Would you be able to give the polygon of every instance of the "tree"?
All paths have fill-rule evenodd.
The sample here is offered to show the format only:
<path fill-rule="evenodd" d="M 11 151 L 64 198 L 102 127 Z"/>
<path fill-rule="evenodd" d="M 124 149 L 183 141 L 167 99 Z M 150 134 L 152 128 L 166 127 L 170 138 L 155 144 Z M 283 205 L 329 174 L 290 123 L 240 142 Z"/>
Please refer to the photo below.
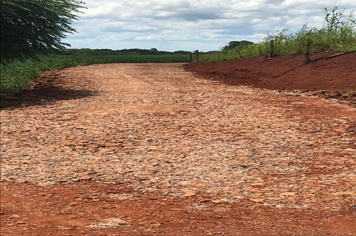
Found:
<path fill-rule="evenodd" d="M 225 50 L 230 50 L 235 48 L 241 45 L 246 45 L 246 46 L 251 44 L 255 44 L 254 43 L 249 41 L 243 40 L 241 41 L 233 41 L 229 42 L 229 44 L 222 49 Z"/>
<path fill-rule="evenodd" d="M 84 2 L 76 0 L 1 0 L 1 61 L 16 59 L 24 59 L 30 57 L 35 57 L 39 54 L 47 54 L 71 45 L 66 44 L 61 41 L 67 34 L 77 32 L 70 26 L 73 21 L 78 19 L 76 14 L 80 12 L 79 9 L 83 7 Z"/>

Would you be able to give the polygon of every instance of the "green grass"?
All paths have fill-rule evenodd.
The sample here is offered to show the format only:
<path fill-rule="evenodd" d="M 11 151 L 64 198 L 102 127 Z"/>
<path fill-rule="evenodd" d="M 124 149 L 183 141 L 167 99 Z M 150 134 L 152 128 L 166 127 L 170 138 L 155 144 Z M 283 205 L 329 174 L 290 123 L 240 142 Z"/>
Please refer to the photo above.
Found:
<path fill-rule="evenodd" d="M 23 61 L 13 61 L 7 64 L 0 64 L 1 77 L 0 82 L 0 94 L 13 95 L 22 91 L 28 84 L 31 81 L 39 75 L 46 71 L 60 69 L 82 65 L 113 63 L 165 63 L 186 62 L 190 62 L 190 56 L 186 54 L 154 55 L 87 55 L 83 54 L 81 55 L 54 55 L 40 56 L 39 60 L 31 59 Z"/>

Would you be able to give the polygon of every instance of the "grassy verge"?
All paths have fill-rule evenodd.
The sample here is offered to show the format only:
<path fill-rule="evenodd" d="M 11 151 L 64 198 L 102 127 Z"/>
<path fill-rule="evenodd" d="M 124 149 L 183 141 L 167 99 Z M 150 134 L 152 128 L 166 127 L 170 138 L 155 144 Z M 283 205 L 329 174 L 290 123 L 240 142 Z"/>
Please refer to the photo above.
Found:
<path fill-rule="evenodd" d="M 12 95 L 21 92 L 26 87 L 28 83 L 39 75 L 46 71 L 50 71 L 52 70 L 83 65 L 113 63 L 165 63 L 186 62 L 190 62 L 190 56 L 186 54 L 176 55 L 88 55 L 56 55 L 40 56 L 38 60 L 31 59 L 24 61 L 14 61 L 5 65 L 0 63 L 1 78 L 0 83 L 0 94 Z"/>
<path fill-rule="evenodd" d="M 324 23 L 326 26 L 320 29 L 314 28 L 309 28 L 305 25 L 296 33 L 292 34 L 288 34 L 286 29 L 273 35 L 267 35 L 263 41 L 255 44 L 244 45 L 244 44 L 231 49 L 224 49 L 217 51 L 207 53 L 200 55 L 200 60 L 205 61 L 219 61 L 245 57 L 268 56 L 270 47 L 270 41 L 274 40 L 274 55 L 297 54 L 308 54 L 320 52 L 345 52 L 356 51 L 356 21 L 351 14 L 345 16 L 343 12 L 338 12 L 336 7 L 331 12 L 326 9 L 326 15 Z"/>

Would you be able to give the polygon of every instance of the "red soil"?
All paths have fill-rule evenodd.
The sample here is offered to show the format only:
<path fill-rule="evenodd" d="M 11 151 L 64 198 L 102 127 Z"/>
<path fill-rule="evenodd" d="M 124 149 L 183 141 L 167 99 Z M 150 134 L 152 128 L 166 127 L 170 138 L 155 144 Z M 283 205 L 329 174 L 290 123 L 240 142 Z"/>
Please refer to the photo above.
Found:
<path fill-rule="evenodd" d="M 352 53 L 336 56 L 329 54 L 321 54 L 312 55 L 310 63 L 304 63 L 304 55 L 287 55 L 275 57 L 271 59 L 265 59 L 264 57 L 242 58 L 219 62 L 203 62 L 187 64 L 185 67 L 188 71 L 195 72 L 205 78 L 222 81 L 229 84 L 236 85 L 243 85 L 261 88 L 284 90 L 292 90 L 313 91 L 328 90 L 321 93 L 323 94 L 328 93 L 328 96 L 339 97 L 350 100 L 355 100 L 356 92 L 356 54 Z"/>

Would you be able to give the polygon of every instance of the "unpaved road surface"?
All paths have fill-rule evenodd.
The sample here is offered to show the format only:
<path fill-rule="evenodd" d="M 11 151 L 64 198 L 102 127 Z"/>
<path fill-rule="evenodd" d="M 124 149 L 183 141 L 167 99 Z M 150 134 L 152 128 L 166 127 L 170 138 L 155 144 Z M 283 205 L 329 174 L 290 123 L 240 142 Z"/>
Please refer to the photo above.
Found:
<path fill-rule="evenodd" d="M 201 79 L 182 69 L 183 64 L 109 64 L 80 67 L 46 73 L 27 95 L 25 103 L 21 106 L 11 107 L 1 110 L 1 235 L 356 235 L 356 108 L 336 101 L 306 96 L 296 93 L 227 85 L 219 82 Z"/>

